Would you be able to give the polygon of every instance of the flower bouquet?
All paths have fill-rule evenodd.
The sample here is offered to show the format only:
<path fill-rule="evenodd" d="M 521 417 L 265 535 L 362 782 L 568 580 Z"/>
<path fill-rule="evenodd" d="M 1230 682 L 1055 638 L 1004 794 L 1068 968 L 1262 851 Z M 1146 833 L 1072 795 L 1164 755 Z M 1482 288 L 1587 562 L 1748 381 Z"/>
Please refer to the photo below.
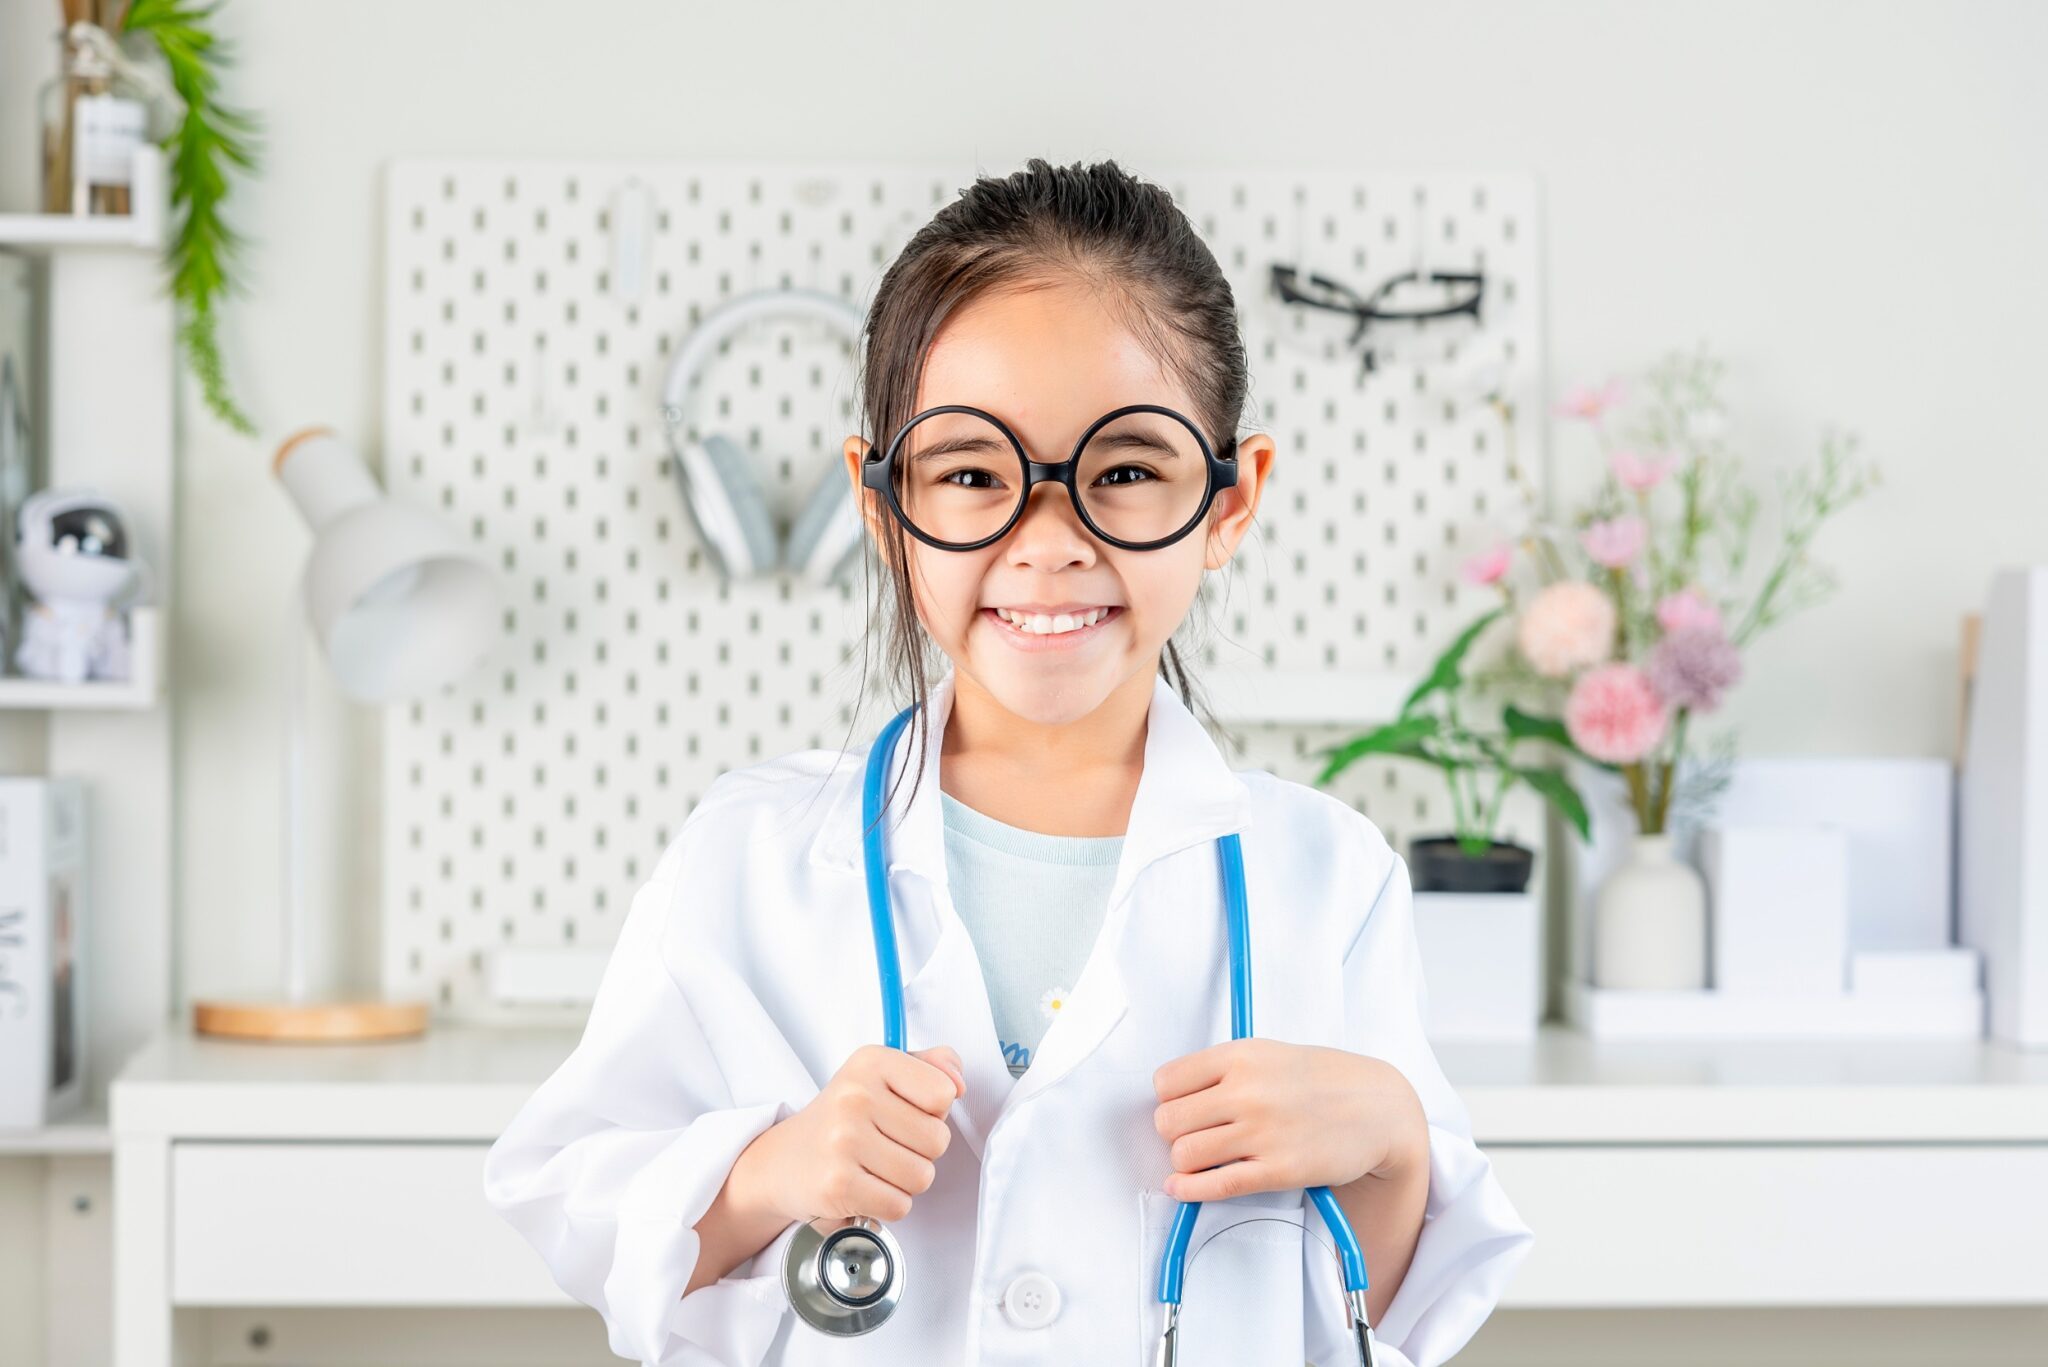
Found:
<path fill-rule="evenodd" d="M 1620 423 L 1621 383 L 1570 390 L 1559 411 L 1592 431 L 1607 467 L 1600 489 L 1567 530 L 1539 524 L 1522 539 L 1544 582 L 1519 616 L 1516 645 L 1537 675 L 1569 683 L 1562 720 L 1573 749 L 1622 772 L 1640 834 L 1665 833 L 1690 718 L 1714 711 L 1743 675 L 1741 651 L 1761 632 L 1832 593 L 1835 577 L 1808 554 L 1825 521 L 1877 485 L 1877 471 L 1856 461 L 1854 435 L 1826 432 L 1816 462 L 1782 474 L 1777 550 L 1759 572 L 1750 557 L 1762 501 L 1726 447 L 1721 363 L 1703 351 L 1670 356 L 1647 374 L 1648 403 L 1629 425 Z"/>
<path fill-rule="evenodd" d="M 1558 411 L 1591 431 L 1606 468 L 1594 497 L 1565 524 L 1537 519 L 1525 532 L 1466 561 L 1464 580 L 1498 589 L 1503 601 L 1461 630 L 1391 722 L 1330 751 L 1319 784 L 1366 754 L 1392 755 L 1435 766 L 1449 785 L 1456 829 L 1452 839 L 1419 839 L 1410 848 L 1419 890 L 1441 873 L 1454 888 L 1491 887 L 1489 867 L 1512 864 L 1517 847 L 1494 837 L 1502 796 L 1518 782 L 1534 788 L 1585 840 L 1590 828 L 1585 803 L 1563 772 L 1527 759 L 1519 747 L 1544 743 L 1622 778 L 1637 829 L 1630 861 L 1603 885 L 1597 917 L 1595 979 L 1601 986 L 1696 987 L 1705 984 L 1704 891 L 1696 873 L 1673 858 L 1667 828 L 1676 804 L 1704 807 L 1726 781 L 1726 746 L 1717 763 L 1684 766 L 1691 718 L 1714 712 L 1743 676 L 1742 651 L 1759 633 L 1825 598 L 1836 581 L 1809 553 L 1821 525 L 1877 485 L 1877 471 L 1856 461 L 1853 434 L 1825 432 L 1816 462 L 1781 475 L 1776 549 L 1761 563 L 1752 557 L 1763 501 L 1728 448 L 1722 364 L 1704 350 L 1669 355 L 1647 373 L 1638 410 L 1624 421 L 1622 382 L 1571 389 Z M 1467 722 L 1490 692 L 1507 695 L 1497 729 L 1481 730 Z M 1475 667 L 1483 638 L 1492 627 L 1510 639 L 1491 665 Z M 1524 596 L 1515 583 L 1518 554 L 1537 582 Z M 1497 394 L 1491 398 L 1511 439 L 1513 412 Z M 1446 868 L 1451 857 L 1474 867 Z"/>
<path fill-rule="evenodd" d="M 1704 351 L 1669 356 L 1646 375 L 1646 399 L 1628 422 L 1620 419 L 1621 384 L 1570 390 L 1559 411 L 1592 432 L 1606 470 L 1595 496 L 1566 527 L 1538 524 L 1520 540 L 1542 583 L 1517 616 L 1515 647 L 1535 674 L 1565 689 L 1561 723 L 1569 749 L 1622 775 L 1637 832 L 1630 859 L 1602 887 L 1595 916 L 1595 980 L 1600 986 L 1688 988 L 1705 985 L 1704 889 L 1696 873 L 1673 858 L 1668 831 L 1692 717 L 1714 712 L 1743 675 L 1742 651 L 1759 633 L 1827 597 L 1836 581 L 1809 553 L 1820 526 L 1877 485 L 1877 471 L 1857 461 L 1853 434 L 1824 432 L 1816 461 L 1781 474 L 1775 550 L 1760 563 L 1751 558 L 1763 501 L 1727 447 L 1722 364 Z M 1687 798 L 1704 807 L 1726 780 L 1726 764 L 1704 768 Z"/>

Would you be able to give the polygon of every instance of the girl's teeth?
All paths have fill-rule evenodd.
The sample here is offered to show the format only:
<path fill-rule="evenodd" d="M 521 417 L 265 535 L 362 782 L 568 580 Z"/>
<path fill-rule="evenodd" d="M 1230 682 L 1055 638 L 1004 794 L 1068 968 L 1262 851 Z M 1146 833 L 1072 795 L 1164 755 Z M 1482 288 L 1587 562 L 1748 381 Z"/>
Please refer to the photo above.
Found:
<path fill-rule="evenodd" d="M 1065 614 L 1028 616 L 1014 613 L 1006 609 L 998 609 L 998 615 L 1021 630 L 1034 634 L 1058 634 L 1093 625 L 1106 614 L 1107 609 L 1094 609 L 1078 615 Z"/>

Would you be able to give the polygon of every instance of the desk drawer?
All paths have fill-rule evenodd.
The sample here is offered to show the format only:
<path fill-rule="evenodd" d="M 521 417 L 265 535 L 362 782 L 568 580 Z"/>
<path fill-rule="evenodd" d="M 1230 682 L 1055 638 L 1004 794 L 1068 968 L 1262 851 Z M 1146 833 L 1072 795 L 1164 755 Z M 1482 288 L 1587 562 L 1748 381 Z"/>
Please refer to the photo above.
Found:
<path fill-rule="evenodd" d="M 2048 1302 L 2048 1145 L 1488 1146 L 1486 1151 L 1511 1201 L 1536 1234 L 1536 1242 L 1501 1303 L 1508 1307 L 1670 1307 L 1736 1305 L 1961 1305 Z"/>
<path fill-rule="evenodd" d="M 172 1302 L 179 1305 L 562 1305 L 574 1303 L 554 1286 L 541 1258 L 484 1200 L 481 1175 L 488 1144 L 304 1143 L 190 1143 L 171 1145 Z"/>

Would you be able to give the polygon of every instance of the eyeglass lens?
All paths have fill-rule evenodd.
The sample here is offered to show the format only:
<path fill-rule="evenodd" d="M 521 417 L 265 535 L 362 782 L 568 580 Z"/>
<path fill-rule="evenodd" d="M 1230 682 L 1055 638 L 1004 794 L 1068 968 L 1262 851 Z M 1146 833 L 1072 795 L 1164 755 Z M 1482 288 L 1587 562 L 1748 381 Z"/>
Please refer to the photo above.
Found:
<path fill-rule="evenodd" d="M 1175 534 L 1195 516 L 1207 493 L 1208 465 L 1194 430 L 1165 414 L 1141 412 L 1122 415 L 1094 431 L 1079 454 L 1074 483 L 1087 518 L 1101 533 L 1126 542 L 1147 542 Z M 908 521 L 936 541 L 965 545 L 987 538 L 1001 530 L 1017 510 L 1025 487 L 1023 463 L 1002 429 L 976 414 L 949 412 L 916 419 L 898 449 L 894 472 L 896 496 Z"/>

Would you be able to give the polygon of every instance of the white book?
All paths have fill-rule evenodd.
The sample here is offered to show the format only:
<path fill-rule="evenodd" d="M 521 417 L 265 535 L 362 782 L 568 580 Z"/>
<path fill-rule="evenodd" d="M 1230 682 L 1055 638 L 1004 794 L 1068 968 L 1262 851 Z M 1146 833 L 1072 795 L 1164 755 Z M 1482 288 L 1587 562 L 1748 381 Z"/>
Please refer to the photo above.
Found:
<path fill-rule="evenodd" d="M 81 1106 L 87 1094 L 84 1029 L 86 1016 L 82 956 L 86 894 L 84 784 L 76 778 L 0 777 L 0 1129 L 38 1128 Z"/>

